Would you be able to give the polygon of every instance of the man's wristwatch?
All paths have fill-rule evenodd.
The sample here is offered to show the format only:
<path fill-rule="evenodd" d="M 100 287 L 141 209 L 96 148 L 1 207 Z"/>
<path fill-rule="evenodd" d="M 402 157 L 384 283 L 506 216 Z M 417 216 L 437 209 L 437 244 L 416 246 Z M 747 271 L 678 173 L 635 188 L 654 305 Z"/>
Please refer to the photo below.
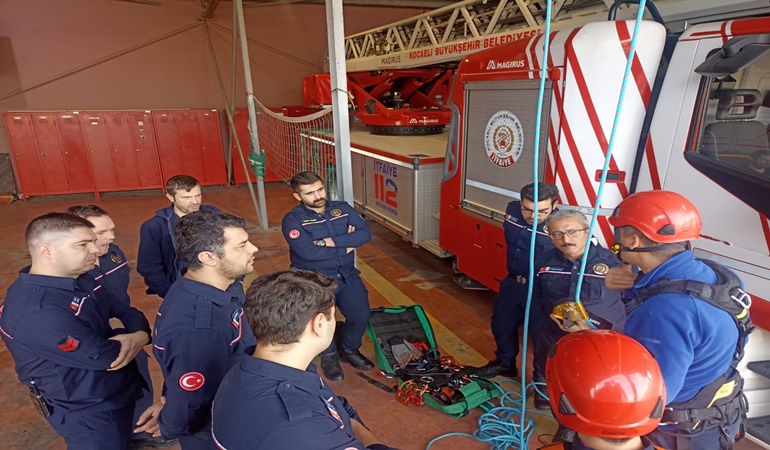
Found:
<path fill-rule="evenodd" d="M 326 245 L 326 243 L 324 239 L 320 239 L 318 240 L 313 243 L 317 246 L 325 247 Z"/>

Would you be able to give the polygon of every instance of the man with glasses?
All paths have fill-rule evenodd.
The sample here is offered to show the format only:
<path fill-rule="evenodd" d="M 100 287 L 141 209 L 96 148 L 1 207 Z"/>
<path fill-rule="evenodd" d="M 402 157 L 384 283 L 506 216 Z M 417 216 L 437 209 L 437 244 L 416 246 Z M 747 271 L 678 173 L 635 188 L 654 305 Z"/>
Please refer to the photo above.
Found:
<path fill-rule="evenodd" d="M 556 210 L 546 220 L 546 228 L 556 248 L 543 258 L 542 263 L 535 280 L 534 293 L 540 300 L 540 308 L 532 313 L 533 317 L 539 314 L 541 325 L 539 337 L 535 342 L 534 365 L 535 378 L 539 381 L 544 380 L 545 367 L 548 351 L 559 339 L 568 334 L 569 321 L 560 322 L 548 319 L 554 307 L 565 302 L 575 302 L 577 283 L 584 251 L 590 244 L 580 296 L 580 301 L 588 314 L 593 327 L 622 332 L 626 318 L 625 309 L 619 292 L 609 289 L 605 284 L 605 275 L 611 267 L 618 267 L 622 264 L 611 251 L 591 242 L 588 233 L 589 225 L 585 215 L 578 210 Z M 536 394 L 535 404 L 538 409 L 546 409 L 550 407 L 548 400 Z"/>
<path fill-rule="evenodd" d="M 546 252 L 555 249 L 552 241 L 544 231 L 545 220 L 555 209 L 559 193 L 558 189 L 555 185 L 539 182 L 538 193 L 538 204 L 534 204 L 534 184 L 525 185 L 521 190 L 521 200 L 511 201 L 507 206 L 505 220 L 503 224 L 507 249 L 507 264 L 508 276 L 502 280 L 498 294 L 494 301 L 491 322 L 491 328 L 497 348 L 495 360 L 480 368 L 477 372 L 479 376 L 490 378 L 500 375 L 511 377 L 517 376 L 516 359 L 519 352 L 519 327 L 523 325 L 525 317 L 530 258 L 530 246 L 532 227 L 536 213 L 538 220 L 535 249 L 535 269 L 541 267 L 539 261 Z M 535 311 L 538 304 L 537 298 L 533 296 L 531 310 Z M 537 329 L 534 323 L 530 323 L 530 330 Z M 540 316 L 533 314 L 532 319 Z M 530 335 L 531 340 L 537 336 Z"/>

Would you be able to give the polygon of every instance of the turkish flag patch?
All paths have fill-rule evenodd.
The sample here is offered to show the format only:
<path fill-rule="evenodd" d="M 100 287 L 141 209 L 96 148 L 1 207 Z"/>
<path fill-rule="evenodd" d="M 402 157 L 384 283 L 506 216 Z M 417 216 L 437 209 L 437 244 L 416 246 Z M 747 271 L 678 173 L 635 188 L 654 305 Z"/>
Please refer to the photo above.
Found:
<path fill-rule="evenodd" d="M 300 234 L 299 230 L 294 229 L 289 232 L 288 235 L 291 239 L 297 239 L 300 235 Z"/>
<path fill-rule="evenodd" d="M 205 381 L 205 377 L 201 373 L 195 372 L 188 372 L 180 377 L 179 382 L 180 387 L 184 390 L 189 391 L 194 391 L 200 389 L 204 385 Z"/>
<path fill-rule="evenodd" d="M 79 345 L 79 341 L 71 336 L 66 337 L 68 338 L 63 339 L 57 344 L 57 348 L 64 352 L 71 352 L 77 349 Z"/>

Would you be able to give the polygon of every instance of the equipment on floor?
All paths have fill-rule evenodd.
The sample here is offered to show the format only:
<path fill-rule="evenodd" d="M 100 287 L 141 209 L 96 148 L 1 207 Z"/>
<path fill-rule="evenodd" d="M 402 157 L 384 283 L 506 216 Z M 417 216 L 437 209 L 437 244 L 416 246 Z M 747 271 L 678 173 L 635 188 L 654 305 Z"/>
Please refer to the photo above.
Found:
<path fill-rule="evenodd" d="M 402 404 L 420 406 L 426 404 L 452 417 L 463 417 L 476 407 L 488 410 L 494 406 L 491 400 L 499 395 L 499 388 L 493 383 L 485 379 L 473 376 L 473 368 L 464 366 L 458 363 L 450 356 L 441 356 L 436 343 L 432 327 L 428 318 L 422 307 L 418 305 L 373 308 L 367 331 L 374 344 L 377 365 L 386 375 L 393 374 L 398 378 L 398 387 L 397 398 Z"/>

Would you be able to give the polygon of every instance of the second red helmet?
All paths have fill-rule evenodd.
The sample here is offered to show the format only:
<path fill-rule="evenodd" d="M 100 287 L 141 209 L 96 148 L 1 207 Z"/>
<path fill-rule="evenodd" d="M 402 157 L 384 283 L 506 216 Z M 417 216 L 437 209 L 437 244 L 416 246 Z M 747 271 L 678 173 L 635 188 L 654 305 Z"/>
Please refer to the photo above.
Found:
<path fill-rule="evenodd" d="M 665 387 L 658 364 L 648 350 L 632 338 L 611 330 L 589 330 L 570 334 L 561 339 L 550 351 L 546 365 L 547 390 L 553 411 L 559 421 L 569 428 L 581 433 L 607 438 L 627 438 L 645 435 L 654 430 L 660 421 L 665 405 Z"/>

